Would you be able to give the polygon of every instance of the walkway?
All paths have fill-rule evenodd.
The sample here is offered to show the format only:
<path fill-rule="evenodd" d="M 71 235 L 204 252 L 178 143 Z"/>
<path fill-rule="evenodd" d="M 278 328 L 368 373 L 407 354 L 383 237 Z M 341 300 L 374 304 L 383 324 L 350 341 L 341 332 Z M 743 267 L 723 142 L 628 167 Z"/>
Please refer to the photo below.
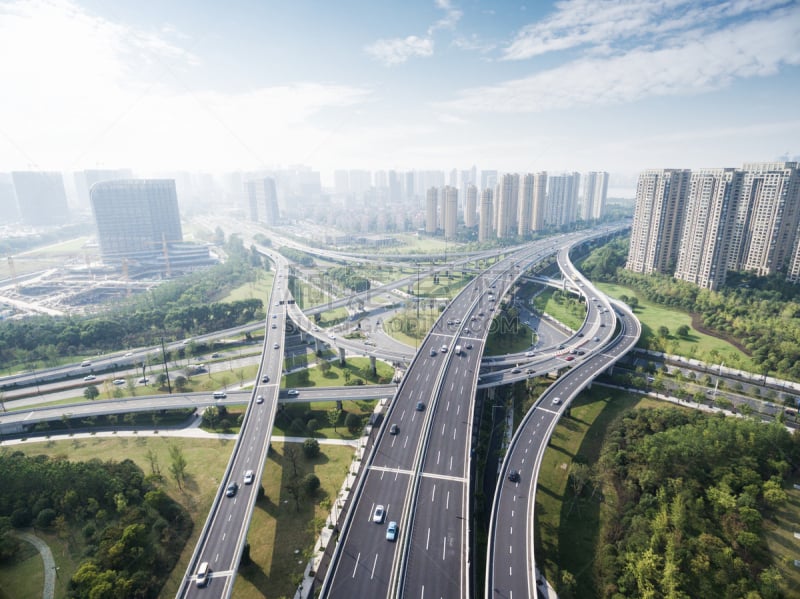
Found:
<path fill-rule="evenodd" d="M 53 599 L 55 591 L 56 569 L 55 562 L 51 551 L 48 545 L 40 538 L 32 533 L 24 532 L 16 532 L 15 535 L 21 539 L 31 544 L 35 547 L 42 557 L 44 565 L 44 574 L 43 599 Z"/>

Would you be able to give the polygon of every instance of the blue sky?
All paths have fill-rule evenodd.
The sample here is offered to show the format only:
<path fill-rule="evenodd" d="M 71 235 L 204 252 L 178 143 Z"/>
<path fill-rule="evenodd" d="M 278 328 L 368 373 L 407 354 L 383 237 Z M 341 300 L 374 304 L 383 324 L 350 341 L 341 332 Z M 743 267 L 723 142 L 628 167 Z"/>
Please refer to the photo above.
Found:
<path fill-rule="evenodd" d="M 796 0 L 576 0 L 518 3 L 471 0 L 317 1 L 38 0 L 0 2 L 0 171 L 24 168 L 72 170 L 100 167 L 130 167 L 140 171 L 183 169 L 217 172 L 282 167 L 302 163 L 321 171 L 327 181 L 334 168 L 423 169 L 477 168 L 510 171 L 608 170 L 617 187 L 630 187 L 640 169 L 664 167 L 719 167 L 800 156 L 800 3 Z"/>

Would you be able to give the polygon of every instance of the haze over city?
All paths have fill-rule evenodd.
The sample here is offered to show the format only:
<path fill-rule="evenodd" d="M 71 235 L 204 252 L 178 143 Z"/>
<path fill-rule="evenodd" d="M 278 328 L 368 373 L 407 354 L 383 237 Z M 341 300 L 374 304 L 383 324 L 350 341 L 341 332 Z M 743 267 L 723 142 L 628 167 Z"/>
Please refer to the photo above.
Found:
<path fill-rule="evenodd" d="M 273 168 L 302 163 L 319 170 L 328 185 L 336 168 L 470 168 L 516 171 L 603 170 L 611 173 L 610 190 L 633 190 L 638 172 L 644 168 L 738 166 L 744 162 L 794 159 L 800 152 L 796 100 L 800 88 L 800 5 L 795 1 L 763 0 L 746 2 L 644 1 L 597 2 L 582 0 L 524 4 L 450 1 L 297 3 L 256 2 L 210 3 L 73 2 L 62 0 L 0 3 L 0 76 L 5 83 L 0 108 L 8 117 L 0 127 L 0 162 L 6 170 L 68 170 L 126 167 L 142 173 L 171 169 L 215 171 Z"/>

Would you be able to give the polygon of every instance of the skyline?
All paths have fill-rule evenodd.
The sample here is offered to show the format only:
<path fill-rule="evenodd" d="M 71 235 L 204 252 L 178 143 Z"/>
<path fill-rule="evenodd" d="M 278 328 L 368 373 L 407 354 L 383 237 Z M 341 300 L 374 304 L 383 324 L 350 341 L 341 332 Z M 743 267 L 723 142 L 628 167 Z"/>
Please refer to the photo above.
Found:
<path fill-rule="evenodd" d="M 141 172 L 176 170 L 223 171 L 269 169 L 304 164 L 318 170 L 329 185 L 334 169 L 497 169 L 507 172 L 608 170 L 613 188 L 634 188 L 639 171 L 649 168 L 736 167 L 743 163 L 793 159 L 800 155 L 800 122 L 793 103 L 800 90 L 800 4 L 796 1 L 705 2 L 632 0 L 601 2 L 577 0 L 510 7 L 474 1 L 427 0 L 385 7 L 366 2 L 277 4 L 239 1 L 221 6 L 178 1 L 156 7 L 130 2 L 44 0 L 0 3 L 0 77 L 6 83 L 0 106 L 10 118 L 0 125 L 0 170 L 72 170 L 128 167 Z"/>

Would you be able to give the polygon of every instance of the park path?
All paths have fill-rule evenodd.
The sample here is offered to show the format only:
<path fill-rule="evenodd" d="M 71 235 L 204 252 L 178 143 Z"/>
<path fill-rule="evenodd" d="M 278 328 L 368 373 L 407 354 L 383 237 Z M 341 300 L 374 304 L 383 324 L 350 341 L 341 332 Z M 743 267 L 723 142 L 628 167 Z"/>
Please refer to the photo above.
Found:
<path fill-rule="evenodd" d="M 31 533 L 25 532 L 15 532 L 16 536 L 33 545 L 41 555 L 44 563 L 44 574 L 43 599 L 53 599 L 55 590 L 56 567 L 52 553 L 47 543 L 37 536 Z"/>

